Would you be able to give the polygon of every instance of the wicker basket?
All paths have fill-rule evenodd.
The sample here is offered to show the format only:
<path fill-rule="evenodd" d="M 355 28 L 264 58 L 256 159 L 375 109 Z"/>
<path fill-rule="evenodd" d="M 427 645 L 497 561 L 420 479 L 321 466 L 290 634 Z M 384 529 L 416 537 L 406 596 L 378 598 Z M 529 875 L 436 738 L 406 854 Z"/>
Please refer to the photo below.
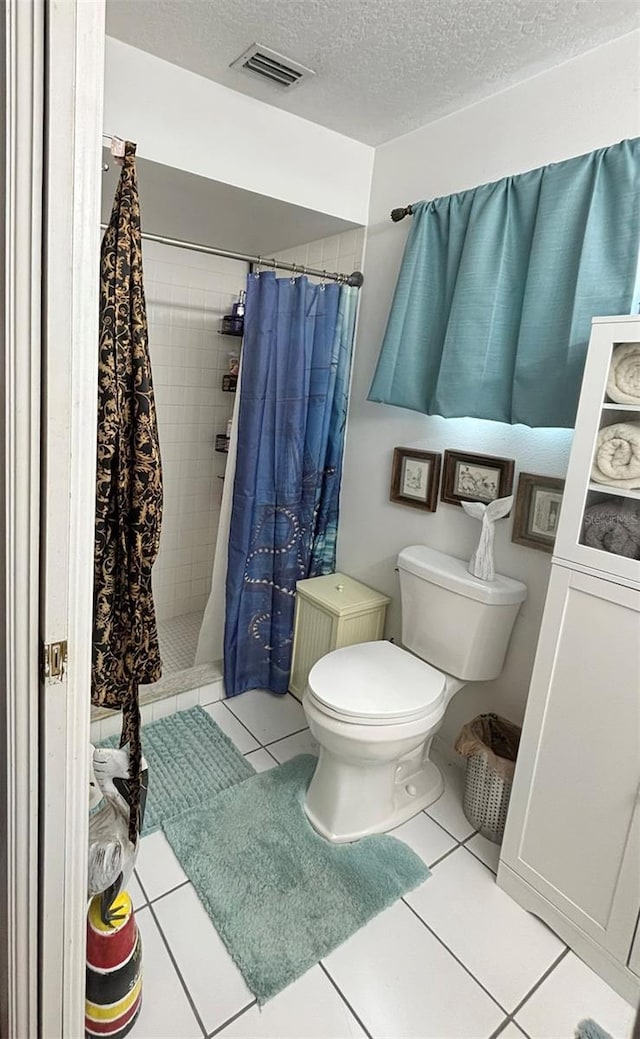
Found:
<path fill-rule="evenodd" d="M 512 780 L 506 778 L 492 769 L 488 755 L 480 752 L 467 757 L 466 768 L 466 781 L 463 807 L 466 818 L 483 836 L 496 843 L 501 843 L 504 832 L 512 784 Z"/>

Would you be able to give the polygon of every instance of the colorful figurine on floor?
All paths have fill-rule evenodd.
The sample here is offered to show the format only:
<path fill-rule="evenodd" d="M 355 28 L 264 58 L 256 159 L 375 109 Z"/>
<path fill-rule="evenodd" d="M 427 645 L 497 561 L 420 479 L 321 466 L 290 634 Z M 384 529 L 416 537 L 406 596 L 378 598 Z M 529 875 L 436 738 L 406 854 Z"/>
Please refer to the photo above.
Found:
<path fill-rule="evenodd" d="M 111 1039 L 122 1039 L 132 1028 L 141 1007 L 141 942 L 130 897 L 125 889 L 133 872 L 139 846 L 139 835 L 134 845 L 129 839 L 129 757 L 127 749 L 95 749 L 90 745 L 88 895 L 91 900 L 88 913 L 85 1031 L 87 1037 L 107 1036 Z M 143 822 L 148 776 L 147 765 L 142 760 L 139 828 Z"/>
<path fill-rule="evenodd" d="M 129 895 L 124 890 L 113 903 L 114 923 L 105 923 L 102 917 L 99 896 L 94 897 L 89 908 L 87 924 L 87 955 L 85 1013 L 85 1034 L 87 1038 L 106 1037 L 110 1039 L 122 1039 L 132 1028 L 139 1014 L 142 996 L 142 954 L 141 941 Z"/>
<path fill-rule="evenodd" d="M 119 893 L 124 890 L 133 872 L 139 845 L 139 838 L 133 845 L 128 836 L 130 806 L 128 799 L 128 752 L 126 747 L 117 750 L 106 748 L 95 749 L 90 745 L 89 857 L 88 862 L 88 898 L 100 894 L 101 917 L 104 923 L 110 923 L 115 919 L 112 906 Z M 143 760 L 141 773 L 140 828 L 143 821 L 149 770 Z"/>

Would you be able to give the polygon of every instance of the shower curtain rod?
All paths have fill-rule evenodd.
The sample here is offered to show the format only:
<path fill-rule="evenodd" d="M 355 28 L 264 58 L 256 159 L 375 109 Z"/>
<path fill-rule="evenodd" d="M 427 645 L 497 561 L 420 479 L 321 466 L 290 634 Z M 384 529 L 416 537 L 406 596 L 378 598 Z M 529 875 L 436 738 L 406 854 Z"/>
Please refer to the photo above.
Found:
<path fill-rule="evenodd" d="M 317 269 L 298 264 L 291 264 L 283 261 L 256 256 L 180 240 L 143 232 L 141 235 L 142 239 L 159 243 L 165 245 L 246 262 L 273 269 L 283 269 L 298 274 L 316 276 L 328 281 L 336 281 L 340 283 L 359 288 L 364 284 L 363 272 L 357 271 L 347 274 Z M 102 230 L 106 229 L 107 224 L 101 224 Z"/>

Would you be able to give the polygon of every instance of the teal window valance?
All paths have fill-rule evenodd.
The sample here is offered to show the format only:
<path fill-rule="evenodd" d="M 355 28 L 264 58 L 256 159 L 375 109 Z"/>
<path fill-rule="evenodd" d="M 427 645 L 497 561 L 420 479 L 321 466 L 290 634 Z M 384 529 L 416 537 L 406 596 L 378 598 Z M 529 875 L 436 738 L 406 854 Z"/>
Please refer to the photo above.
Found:
<path fill-rule="evenodd" d="M 635 313 L 638 304 L 636 283 L 640 243 L 640 137 L 585 155 L 412 207 L 412 222 L 369 400 L 448 417 L 468 416 L 539 427 L 573 427 L 592 316 Z"/>

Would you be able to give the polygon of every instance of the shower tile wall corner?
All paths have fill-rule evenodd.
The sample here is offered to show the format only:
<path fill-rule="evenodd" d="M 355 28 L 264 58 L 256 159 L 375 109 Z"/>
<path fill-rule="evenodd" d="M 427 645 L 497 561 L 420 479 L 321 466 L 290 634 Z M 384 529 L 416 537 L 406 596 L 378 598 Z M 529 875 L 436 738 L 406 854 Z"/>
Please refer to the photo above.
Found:
<path fill-rule="evenodd" d="M 245 285 L 247 264 L 145 241 L 143 247 L 145 289 L 149 327 L 149 338 L 164 480 L 164 509 L 160 551 L 153 570 L 154 597 L 159 621 L 204 610 L 209 595 L 226 457 L 214 450 L 215 434 L 224 433 L 233 408 L 234 394 L 221 391 L 222 377 L 228 369 L 228 354 L 240 345 L 231 337 L 218 335 L 222 316 L 231 311 L 231 305 Z"/>
<path fill-rule="evenodd" d="M 290 263 L 331 272 L 351 273 L 355 270 L 362 270 L 365 234 L 365 228 L 355 228 L 348 231 L 285 250 L 275 254 L 275 258 Z M 320 279 L 311 277 L 310 281 L 319 281 Z"/>

